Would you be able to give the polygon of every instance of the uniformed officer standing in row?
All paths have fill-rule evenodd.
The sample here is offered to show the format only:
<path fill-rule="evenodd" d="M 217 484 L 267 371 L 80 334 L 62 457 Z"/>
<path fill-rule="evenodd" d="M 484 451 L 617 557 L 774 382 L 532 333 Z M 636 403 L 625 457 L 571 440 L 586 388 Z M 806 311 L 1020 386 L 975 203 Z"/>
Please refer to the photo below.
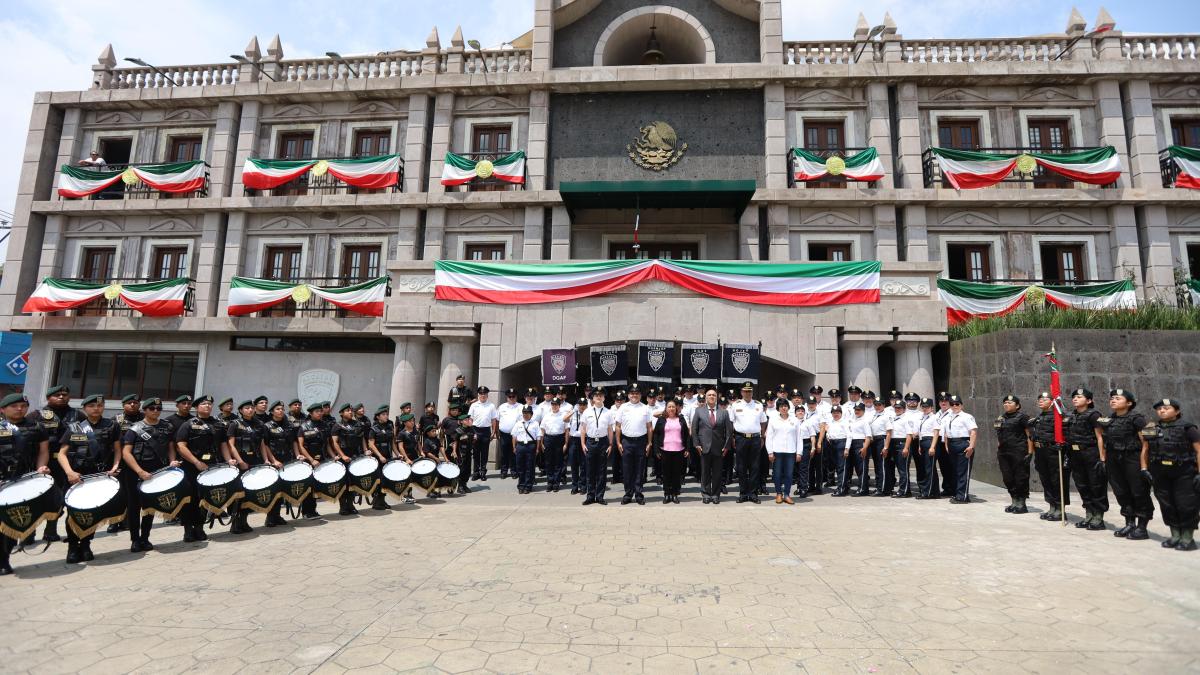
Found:
<path fill-rule="evenodd" d="M 498 439 L 498 409 L 489 399 L 490 389 L 484 385 L 478 388 L 476 401 L 469 406 L 467 413 L 473 428 L 473 441 L 465 448 L 460 448 L 460 465 L 463 470 L 460 486 L 465 487 L 468 477 L 475 480 L 487 482 L 487 465 L 492 441 Z"/>
<path fill-rule="evenodd" d="M 1163 547 L 1192 552 L 1198 548 L 1194 536 L 1200 520 L 1200 475 L 1197 468 L 1200 463 L 1200 431 L 1195 424 L 1181 420 L 1181 404 L 1175 399 L 1162 399 L 1155 404 L 1154 409 L 1158 417 L 1156 424 L 1146 427 L 1142 433 L 1148 444 L 1142 455 L 1142 467 L 1149 470 L 1164 522 L 1171 529 L 1171 537 L 1162 543 Z"/>
<path fill-rule="evenodd" d="M 1034 452 L 1034 443 L 1029 431 L 1030 419 L 1021 409 L 1021 402 L 1019 397 L 1009 394 L 1002 402 L 1003 412 L 993 423 L 997 438 L 997 457 L 1004 485 L 1010 496 L 1010 504 L 1005 508 L 1005 512 L 1023 514 L 1028 512 L 1026 501 L 1029 495 L 1030 462 Z"/>
<path fill-rule="evenodd" d="M 176 451 L 185 462 L 183 466 L 187 478 L 194 489 L 198 487 L 197 478 L 199 473 L 222 464 L 237 465 L 229 460 L 225 446 L 225 425 L 211 415 L 213 400 L 211 396 L 203 395 L 194 400 L 197 416 L 185 420 L 175 431 L 173 437 L 176 443 Z M 185 542 L 203 541 L 208 538 L 204 531 L 205 513 L 199 502 L 199 492 L 193 492 L 191 504 L 182 511 Z"/>
<path fill-rule="evenodd" d="M 266 444 L 266 424 L 258 419 L 258 404 L 250 400 L 244 400 L 238 406 L 239 417 L 226 427 L 228 457 L 233 460 L 241 471 L 245 471 L 255 466 L 266 463 L 269 450 Z M 242 534 L 252 532 L 253 528 L 248 524 L 249 511 L 239 503 L 231 506 L 232 514 L 230 534 Z M 266 402 L 262 406 L 265 414 Z"/>
<path fill-rule="evenodd" d="M 641 402 L 641 389 L 639 383 L 632 383 L 628 391 L 629 402 L 621 405 L 615 417 L 615 435 L 618 452 L 621 456 L 621 467 L 625 492 L 621 502 L 623 506 L 635 500 L 639 505 L 645 505 L 643 487 L 646 464 L 650 452 L 649 440 L 652 433 L 654 420 L 651 408 Z"/>
<path fill-rule="evenodd" d="M 1062 509 L 1070 503 L 1069 491 L 1064 483 L 1066 476 L 1066 447 L 1056 442 L 1055 429 L 1055 400 L 1049 392 L 1040 392 L 1037 401 L 1040 413 L 1028 422 L 1034 447 L 1034 462 L 1043 490 L 1043 496 L 1050 508 L 1038 518 L 1049 521 L 1062 519 Z"/>
<path fill-rule="evenodd" d="M 273 465 L 278 469 L 297 458 L 295 447 L 298 427 L 291 423 L 282 401 L 276 401 L 270 404 L 269 411 L 270 419 L 264 424 L 265 434 L 265 442 L 270 453 Z M 279 526 L 287 525 L 287 521 L 281 516 L 282 498 L 275 501 L 265 520 L 265 526 L 269 528 Z"/>
<path fill-rule="evenodd" d="M 522 418 L 514 428 L 513 437 L 517 470 L 517 480 L 518 494 L 528 494 L 532 492 L 534 481 L 534 466 L 541 435 L 539 425 L 534 419 L 534 407 L 526 405 L 522 411 Z"/>
<path fill-rule="evenodd" d="M 499 473 L 501 480 L 515 474 L 515 457 L 512 439 L 512 429 L 521 419 L 523 406 L 518 400 L 516 389 L 510 387 L 505 392 L 505 401 L 497 407 L 497 429 L 498 447 L 497 452 Z"/>
<path fill-rule="evenodd" d="M 954 495 L 949 502 L 957 504 L 969 504 L 969 486 L 972 462 L 978 435 L 977 424 L 973 416 L 963 411 L 963 403 L 959 395 L 951 395 L 947 397 L 951 412 L 943 419 L 941 431 L 945 438 L 955 477 L 955 486 Z"/>
<path fill-rule="evenodd" d="M 1106 452 L 1099 422 L 1101 415 L 1094 407 L 1092 392 L 1084 387 L 1072 391 L 1073 412 L 1065 419 L 1065 433 L 1070 453 L 1069 464 L 1072 476 L 1087 516 L 1075 526 L 1095 531 L 1105 530 L 1104 515 L 1108 508 L 1108 490 L 1105 466 Z"/>
<path fill-rule="evenodd" d="M 754 389 L 752 382 L 745 382 L 741 389 L 742 397 L 730 406 L 729 413 L 734 429 L 734 446 L 739 482 L 739 492 L 738 503 L 749 502 L 760 503 L 757 493 L 759 487 L 760 457 L 762 450 L 762 436 L 765 431 L 767 420 L 762 404 L 753 399 Z"/>
<path fill-rule="evenodd" d="M 70 391 L 66 385 L 56 385 L 46 391 L 47 405 L 37 413 L 29 415 L 32 419 L 42 425 L 46 432 L 48 438 L 57 441 L 61 436 L 66 425 L 83 419 L 83 413 L 69 405 Z M 54 478 L 55 486 L 64 493 L 67 485 L 59 462 L 51 462 L 50 467 L 51 474 Z M 60 540 L 57 528 L 57 519 L 46 522 L 43 538 L 45 542 L 56 542 Z"/>
<path fill-rule="evenodd" d="M 120 466 L 120 427 L 112 420 L 104 417 L 104 398 L 99 395 L 90 395 L 82 400 L 84 419 L 65 425 L 60 438 L 56 440 L 58 462 L 69 486 L 78 483 L 84 476 L 103 472 L 116 477 Z M 66 558 L 68 565 L 94 559 L 90 546 L 94 533 L 79 538 L 69 523 L 66 527 L 68 547 Z"/>
<path fill-rule="evenodd" d="M 300 423 L 297 433 L 297 448 L 300 453 L 314 468 L 329 457 L 328 446 L 328 431 L 325 424 L 323 406 L 321 402 L 315 402 L 307 407 L 308 419 Z M 316 497 L 311 493 L 301 502 L 301 515 L 307 519 L 312 520 L 320 517 L 316 509 Z"/>
<path fill-rule="evenodd" d="M 176 451 L 170 424 L 161 418 L 162 400 L 153 396 L 143 401 L 142 406 L 143 419 L 131 426 L 122 439 L 123 449 L 123 459 L 129 471 L 122 471 L 121 475 L 126 477 L 125 486 L 127 501 L 126 519 L 131 539 L 131 553 L 144 552 L 154 550 L 149 537 L 154 518 L 153 514 L 141 516 L 138 480 L 148 480 L 154 472 L 169 466 L 179 466 L 176 456 Z"/>
<path fill-rule="evenodd" d="M 607 505 L 604 496 L 607 485 L 607 468 L 613 443 L 613 430 L 612 413 L 605 405 L 605 394 L 600 388 L 592 392 L 591 404 L 581 415 L 580 420 L 587 480 L 584 506 L 595 503 Z"/>
<path fill-rule="evenodd" d="M 1125 522 L 1123 527 L 1114 532 L 1114 536 L 1127 538 L 1131 540 L 1145 540 L 1149 537 L 1146 527 L 1153 516 L 1154 506 L 1150 495 L 1151 486 L 1143 471 L 1142 457 L 1148 443 L 1141 437 L 1141 432 L 1149 423 L 1143 414 L 1135 412 L 1136 398 L 1132 391 L 1120 388 L 1110 391 L 1109 404 L 1111 415 L 1097 419 L 1101 429 L 1106 455 L 1106 466 L 1109 482 Z"/>
<path fill-rule="evenodd" d="M 14 480 L 31 471 L 49 474 L 49 443 L 45 428 L 32 416 L 28 415 L 29 401 L 23 394 L 13 393 L 0 398 L 0 412 L 4 413 L 0 427 L 0 482 Z M 13 573 L 9 560 L 10 553 L 17 543 L 14 539 L 0 533 L 0 576 Z"/>

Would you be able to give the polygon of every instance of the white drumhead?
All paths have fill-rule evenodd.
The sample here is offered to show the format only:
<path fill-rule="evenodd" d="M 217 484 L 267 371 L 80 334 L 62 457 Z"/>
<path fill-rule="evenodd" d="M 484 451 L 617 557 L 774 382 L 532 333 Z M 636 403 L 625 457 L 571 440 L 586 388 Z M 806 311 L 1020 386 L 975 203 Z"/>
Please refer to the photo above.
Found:
<path fill-rule="evenodd" d="M 305 480 L 313 475 L 313 468 L 307 462 L 297 461 L 285 465 L 280 472 L 281 479 L 291 482 L 296 482 Z"/>
<path fill-rule="evenodd" d="M 120 484 L 118 480 L 109 476 L 93 476 L 84 479 L 69 488 L 64 498 L 66 505 L 75 509 L 90 509 L 98 507 L 110 501 L 120 490 Z"/>
<path fill-rule="evenodd" d="M 0 506 L 4 506 L 24 503 L 40 496 L 53 488 L 53 478 L 49 475 L 40 474 L 35 476 L 31 476 L 13 481 L 0 488 Z"/>
<path fill-rule="evenodd" d="M 437 465 L 437 470 L 440 475 L 448 479 L 455 479 L 459 477 L 461 471 L 460 467 L 456 464 L 448 462 L 444 462 Z"/>
<path fill-rule="evenodd" d="M 250 490 L 257 490 L 266 488 L 271 486 L 277 482 L 279 478 L 278 470 L 273 467 L 265 465 L 260 465 L 251 468 L 242 475 L 242 483 L 245 489 Z"/>
<path fill-rule="evenodd" d="M 383 470 L 383 474 L 387 479 L 398 482 L 406 480 L 410 478 L 412 473 L 412 469 L 405 461 L 395 460 L 384 465 Z"/>
<path fill-rule="evenodd" d="M 436 470 L 436 463 L 428 459 L 419 459 L 412 466 L 412 473 L 419 475 L 428 475 L 433 474 Z"/>
<path fill-rule="evenodd" d="M 349 472 L 355 476 L 361 476 L 370 475 L 379 469 L 379 460 L 373 456 L 368 456 L 364 455 L 356 458 L 351 461 L 349 465 Z"/>
<path fill-rule="evenodd" d="M 315 468 L 313 473 L 315 480 L 322 483 L 329 484 L 335 483 L 340 481 L 346 476 L 346 468 L 342 463 L 334 461 L 331 461 L 320 464 Z"/>
<path fill-rule="evenodd" d="M 224 485 L 236 479 L 239 474 L 239 470 L 233 466 L 226 465 L 222 466 L 213 467 L 199 474 L 197 481 L 200 485 L 207 486 L 213 486 Z"/>
<path fill-rule="evenodd" d="M 180 484 L 184 479 L 184 473 L 182 469 L 176 468 L 167 468 L 154 473 L 150 478 L 142 481 L 139 487 L 140 491 L 147 494 L 157 494 L 165 492 L 174 488 Z"/>

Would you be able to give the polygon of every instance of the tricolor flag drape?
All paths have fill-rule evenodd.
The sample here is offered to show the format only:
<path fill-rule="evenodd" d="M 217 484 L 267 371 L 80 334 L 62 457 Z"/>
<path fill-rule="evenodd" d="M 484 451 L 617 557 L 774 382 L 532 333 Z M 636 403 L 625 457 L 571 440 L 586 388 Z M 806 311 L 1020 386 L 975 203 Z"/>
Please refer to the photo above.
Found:
<path fill-rule="evenodd" d="M 454 153 L 446 153 L 441 183 L 446 186 L 456 186 L 466 184 L 478 179 L 494 178 L 501 181 L 514 184 L 523 184 L 525 180 L 525 169 L 526 155 L 522 150 L 490 160 L 485 159 L 477 161 Z"/>
<path fill-rule="evenodd" d="M 1179 146 L 1169 146 L 1168 151 L 1169 155 L 1178 168 L 1179 172 L 1174 183 L 1174 187 L 1179 188 L 1200 189 L 1200 148 L 1194 148 Z"/>
<path fill-rule="evenodd" d="M 1023 173 L 1031 173 L 1039 166 L 1051 172 L 1062 175 L 1074 181 L 1095 185 L 1107 185 L 1117 181 L 1121 171 L 1120 163 L 1115 150 L 1111 145 L 1105 147 L 1069 153 L 1046 153 L 1030 152 L 1022 154 L 1014 154 L 959 150 L 947 148 L 930 148 L 941 167 L 942 174 L 952 187 L 959 190 L 990 187 L 1003 180 L 1015 169 Z"/>
<path fill-rule="evenodd" d="M 1194 279 L 1190 279 L 1187 283 L 1190 297 L 1193 307 L 1200 307 L 1200 280 Z"/>
<path fill-rule="evenodd" d="M 91 283 L 65 279 L 45 278 L 22 307 L 22 313 L 46 313 L 71 309 L 85 305 L 102 297 L 109 300 L 121 299 L 126 305 L 146 316 L 161 317 L 181 316 L 184 312 L 185 301 L 188 290 L 189 278 L 179 278 L 147 283 L 122 285 L 118 283 Z"/>
<path fill-rule="evenodd" d="M 822 158 L 804 149 L 798 148 L 793 149 L 793 177 L 796 182 L 812 181 L 819 180 L 828 175 L 843 176 L 848 180 L 862 182 L 871 182 L 879 180 L 884 177 L 884 169 L 874 146 L 844 158 L 838 157 Z"/>
<path fill-rule="evenodd" d="M 121 180 L 130 185 L 142 183 L 160 192 L 173 193 L 186 193 L 204 189 L 208 167 L 204 161 L 192 161 L 128 167 L 123 171 L 97 171 L 63 164 L 60 168 L 58 192 L 61 197 L 78 198 L 101 192 Z"/>
<path fill-rule="evenodd" d="M 1052 344 L 1052 350 L 1044 356 L 1048 359 L 1050 367 L 1050 393 L 1054 403 L 1055 442 L 1060 444 L 1065 442 L 1063 426 L 1063 408 L 1061 400 L 1061 391 L 1060 372 L 1055 350 Z"/>
<path fill-rule="evenodd" d="M 1106 283 L 1075 285 L 1010 285 L 978 283 L 938 278 L 937 284 L 941 298 L 947 306 L 947 319 L 951 326 L 967 321 L 1005 315 L 1018 309 L 1025 301 L 1030 288 L 1039 288 L 1044 292 L 1046 301 L 1058 307 L 1097 310 L 1135 309 L 1137 305 L 1135 289 L 1132 280 L 1124 280 Z"/>
<path fill-rule="evenodd" d="M 299 304 L 306 302 L 315 296 L 343 309 L 363 315 L 381 317 L 383 313 L 388 277 L 381 277 L 346 287 L 322 287 L 303 283 L 299 284 L 241 277 L 234 276 L 231 283 L 227 313 L 231 316 L 243 316 L 269 308 L 290 299 Z"/>
<path fill-rule="evenodd" d="M 435 298 L 441 300 L 501 304 L 524 304 L 557 302 L 606 294 L 643 281 L 658 280 L 674 284 L 700 294 L 745 303 L 785 306 L 815 306 L 880 302 L 880 261 L 840 263 L 775 264 L 728 261 L 632 260 L 549 264 L 491 263 L 440 260 L 435 263 Z"/>
<path fill-rule="evenodd" d="M 248 158 L 243 166 L 242 182 L 246 188 L 258 190 L 275 188 L 292 181 L 310 171 L 316 176 L 322 176 L 328 173 L 347 185 L 365 189 L 377 189 L 395 186 L 399 181 L 401 166 L 400 154 L 385 155 L 348 159 L 275 160 Z"/>

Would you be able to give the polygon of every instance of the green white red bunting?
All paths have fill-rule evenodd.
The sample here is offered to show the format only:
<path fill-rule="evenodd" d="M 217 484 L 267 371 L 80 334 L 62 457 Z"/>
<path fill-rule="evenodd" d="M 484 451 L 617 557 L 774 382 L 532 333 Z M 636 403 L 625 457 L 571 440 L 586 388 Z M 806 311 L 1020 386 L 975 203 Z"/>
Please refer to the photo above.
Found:
<path fill-rule="evenodd" d="M 146 316 L 161 317 L 181 316 L 184 312 L 184 306 L 188 288 L 189 278 L 179 278 L 147 283 L 122 285 L 117 283 L 107 284 L 90 283 L 63 279 L 45 278 L 22 307 L 23 313 L 44 313 L 67 310 L 79 307 L 101 298 L 112 300 L 119 298 L 128 306 Z"/>
<path fill-rule="evenodd" d="M 1133 282 L 1125 280 L 1108 283 L 1077 285 L 1003 285 L 939 279 L 937 283 L 940 295 L 947 307 L 947 319 L 951 326 L 971 320 L 1005 315 L 1016 310 L 1025 302 L 1029 288 L 1039 288 L 1044 292 L 1046 301 L 1058 307 L 1097 310 L 1135 309 L 1137 305 Z"/>
<path fill-rule="evenodd" d="M 1015 169 L 1025 173 L 1031 173 L 1039 166 L 1049 171 L 1066 177 L 1074 181 L 1095 185 L 1108 185 L 1118 180 L 1121 170 L 1120 163 L 1113 146 L 1063 154 L 1031 152 L 1022 154 L 1007 154 L 958 150 L 946 148 L 931 148 L 940 165 L 942 174 L 952 187 L 959 190 L 989 187 L 1003 180 Z"/>
<path fill-rule="evenodd" d="M 58 190 L 60 197 L 76 198 L 98 193 L 121 180 L 133 186 L 140 182 L 160 192 L 173 193 L 195 192 L 204 188 L 207 174 L 207 165 L 202 161 L 185 162 L 138 166 L 132 166 L 122 171 L 96 171 L 68 165 L 61 165 Z"/>
<path fill-rule="evenodd" d="M 875 148 L 871 147 L 845 158 L 839 157 L 822 158 L 806 150 L 798 148 L 793 149 L 793 176 L 796 182 L 819 180 L 826 176 L 843 176 L 848 180 L 862 182 L 871 182 L 879 180 L 884 177 L 884 169 Z"/>
<path fill-rule="evenodd" d="M 476 161 L 454 153 L 446 153 L 441 183 L 446 186 L 454 186 L 466 184 L 478 179 L 494 178 L 501 181 L 514 184 L 523 184 L 525 180 L 525 167 L 526 155 L 522 150 L 491 160 L 484 159 Z"/>
<path fill-rule="evenodd" d="M 880 263 L 876 261 L 839 263 L 784 264 L 702 261 L 650 260 L 610 261 L 552 264 L 487 263 L 442 260 L 435 263 L 435 298 L 440 300 L 500 304 L 526 304 L 556 302 L 601 295 L 644 281 L 659 280 L 674 284 L 700 294 L 745 303 L 784 306 L 815 306 L 880 302 Z"/>
<path fill-rule="evenodd" d="M 1187 283 L 1190 297 L 1193 307 L 1200 307 L 1200 280 L 1190 279 Z"/>
<path fill-rule="evenodd" d="M 365 189 L 377 189 L 395 186 L 399 182 L 401 159 L 399 154 L 386 155 L 349 159 L 272 160 L 248 158 L 243 167 L 242 183 L 248 189 L 262 190 L 278 187 L 294 180 L 311 170 L 314 175 L 321 176 L 327 172 L 345 184 Z"/>
<path fill-rule="evenodd" d="M 227 312 L 229 316 L 243 316 L 263 310 L 290 299 L 301 305 L 315 296 L 343 309 L 363 315 L 381 317 L 383 313 L 388 277 L 381 277 L 346 287 L 321 287 L 303 283 L 299 284 L 241 277 L 234 276 L 231 283 Z"/>
<path fill-rule="evenodd" d="M 1178 168 L 1179 172 L 1174 183 L 1175 188 L 1200 189 L 1200 149 L 1180 146 L 1169 146 L 1168 151 L 1170 156 Z"/>

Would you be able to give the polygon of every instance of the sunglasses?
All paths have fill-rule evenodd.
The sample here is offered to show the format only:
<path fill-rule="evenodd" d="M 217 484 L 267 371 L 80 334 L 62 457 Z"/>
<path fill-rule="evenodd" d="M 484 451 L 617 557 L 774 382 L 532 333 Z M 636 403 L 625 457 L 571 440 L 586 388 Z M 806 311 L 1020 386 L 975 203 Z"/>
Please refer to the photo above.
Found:
<path fill-rule="evenodd" d="M 954 406 L 961 406 L 964 404 L 960 402 L 953 402 L 949 405 Z"/>
<path fill-rule="evenodd" d="M 161 406 L 147 406 L 142 409 L 148 411 L 159 411 L 162 409 Z"/>

